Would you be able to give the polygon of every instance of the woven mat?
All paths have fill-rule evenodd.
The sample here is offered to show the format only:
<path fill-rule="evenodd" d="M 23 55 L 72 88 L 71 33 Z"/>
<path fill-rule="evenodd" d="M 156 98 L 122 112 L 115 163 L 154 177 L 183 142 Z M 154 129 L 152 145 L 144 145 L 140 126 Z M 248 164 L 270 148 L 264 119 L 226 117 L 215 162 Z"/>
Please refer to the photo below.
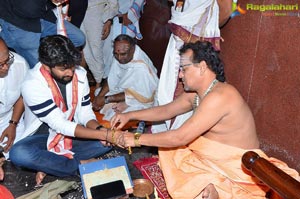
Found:
<path fill-rule="evenodd" d="M 141 172 L 144 177 L 144 178 L 148 179 L 153 183 L 156 188 L 158 194 L 160 198 L 165 199 L 169 199 L 170 197 L 167 191 L 167 190 L 164 178 L 161 170 L 159 166 L 158 165 L 158 158 L 156 157 L 151 157 L 149 158 L 143 158 L 138 160 L 133 163 Z"/>

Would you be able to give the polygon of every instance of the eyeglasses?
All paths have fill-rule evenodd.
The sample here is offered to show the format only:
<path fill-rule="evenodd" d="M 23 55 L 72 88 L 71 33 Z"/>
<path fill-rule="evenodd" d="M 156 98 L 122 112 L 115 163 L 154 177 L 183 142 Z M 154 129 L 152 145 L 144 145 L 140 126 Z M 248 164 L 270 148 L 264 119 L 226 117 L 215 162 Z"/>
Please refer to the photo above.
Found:
<path fill-rule="evenodd" d="M 9 51 L 9 56 L 4 62 L 0 63 L 0 69 L 1 69 L 6 65 L 10 66 L 14 61 L 14 55 L 10 52 Z"/>
<path fill-rule="evenodd" d="M 185 72 L 185 68 L 194 64 L 195 63 L 190 63 L 188 64 L 180 65 L 179 67 L 180 71 L 184 73 Z"/>

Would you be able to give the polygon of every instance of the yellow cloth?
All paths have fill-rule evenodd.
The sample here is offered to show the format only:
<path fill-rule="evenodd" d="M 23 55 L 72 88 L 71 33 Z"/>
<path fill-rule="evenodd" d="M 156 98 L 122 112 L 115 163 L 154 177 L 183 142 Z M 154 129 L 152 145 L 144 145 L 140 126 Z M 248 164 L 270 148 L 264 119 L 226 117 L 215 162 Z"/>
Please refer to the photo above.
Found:
<path fill-rule="evenodd" d="M 159 158 L 160 164 L 166 183 L 168 191 L 172 198 L 201 198 L 201 191 L 210 183 L 214 184 L 219 194 L 219 199 L 239 199 L 243 198 L 252 199 L 265 198 L 266 192 L 270 189 L 256 178 L 250 175 L 242 166 L 241 158 L 247 150 L 242 149 L 223 144 L 201 136 L 188 146 L 174 149 L 169 149 L 159 148 Z M 290 175 L 299 180 L 299 175 L 295 170 L 291 169 L 283 162 L 274 158 L 268 158 L 265 153 L 258 149 L 252 150 L 264 158 L 265 158 Z"/>

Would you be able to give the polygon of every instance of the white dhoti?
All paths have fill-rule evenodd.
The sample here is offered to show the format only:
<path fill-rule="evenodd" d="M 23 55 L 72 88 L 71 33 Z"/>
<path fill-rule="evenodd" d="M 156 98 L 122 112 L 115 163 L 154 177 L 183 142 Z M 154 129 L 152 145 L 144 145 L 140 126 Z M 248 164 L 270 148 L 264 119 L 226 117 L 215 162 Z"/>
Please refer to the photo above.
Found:
<path fill-rule="evenodd" d="M 103 78 L 107 77 L 108 73 L 111 63 L 109 60 L 105 60 L 104 51 L 109 48 L 104 48 L 104 42 L 105 41 L 101 40 L 103 27 L 105 22 L 109 19 L 113 18 L 118 12 L 118 5 L 117 0 L 88 0 L 88 7 L 86 12 L 85 17 L 81 26 L 81 30 L 85 33 L 86 37 L 86 44 L 83 50 L 85 59 L 88 66 L 91 71 L 96 82 L 99 83 L 101 82 Z M 108 53 L 112 55 L 111 46 Z"/>
<path fill-rule="evenodd" d="M 156 68 L 153 66 L 152 62 L 146 54 L 136 45 L 133 60 L 126 64 L 120 64 L 115 58 L 113 61 L 110 72 L 108 77 L 108 81 L 109 91 L 106 96 L 112 95 L 125 92 L 125 102 L 127 106 L 126 110 L 122 112 L 125 112 L 153 107 L 155 103 L 158 81 L 157 72 Z M 115 113 L 113 109 L 112 110 L 113 103 L 108 103 L 101 109 L 100 113 L 104 114 L 103 120 L 110 120 Z"/>
<path fill-rule="evenodd" d="M 171 34 L 168 46 L 166 52 L 160 76 L 160 80 L 158 88 L 158 101 L 159 105 L 163 105 L 169 103 L 173 100 L 178 78 L 179 68 L 180 61 L 179 50 L 185 42 L 189 42 L 182 37 L 183 35 L 189 38 L 195 39 L 195 38 L 199 40 L 203 38 L 206 40 L 212 40 L 220 37 L 220 33 L 218 25 L 218 21 L 219 9 L 216 0 L 200 0 L 198 1 L 186 0 L 184 6 L 183 12 L 179 12 L 175 10 L 175 6 L 173 6 L 171 11 L 172 13 L 171 20 L 169 20 L 169 24 L 174 24 L 177 28 L 181 28 L 178 32 L 176 28 L 176 35 Z M 153 132 L 159 132 L 164 131 L 168 129 L 175 129 L 182 125 L 187 119 L 191 116 L 192 112 L 187 113 L 176 117 L 176 118 L 172 125 L 170 120 L 166 122 L 166 126 L 153 126 L 152 129 Z M 174 5 L 176 5 L 176 1 L 174 0 Z M 189 33 L 186 35 L 183 34 Z"/>

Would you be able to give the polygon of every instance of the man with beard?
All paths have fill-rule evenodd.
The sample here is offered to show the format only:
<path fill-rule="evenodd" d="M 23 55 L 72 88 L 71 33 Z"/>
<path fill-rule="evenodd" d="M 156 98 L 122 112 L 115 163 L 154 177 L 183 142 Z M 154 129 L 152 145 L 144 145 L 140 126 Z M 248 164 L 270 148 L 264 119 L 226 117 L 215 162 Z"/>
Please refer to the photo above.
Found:
<path fill-rule="evenodd" d="M 43 38 L 39 48 L 39 62 L 33 69 L 28 72 L 25 80 L 22 86 L 22 93 L 25 104 L 25 131 L 21 141 L 12 147 L 10 155 L 11 161 L 17 166 L 23 167 L 37 171 L 36 180 L 37 184 L 41 183 L 46 174 L 50 174 L 56 176 L 69 176 L 78 174 L 78 165 L 89 161 L 109 151 L 111 147 L 106 146 L 98 140 L 113 140 L 113 132 L 103 128 L 96 119 L 90 104 L 89 87 L 86 75 L 86 71 L 78 65 L 81 60 L 81 54 L 69 39 L 60 35 L 54 35 Z"/>
<path fill-rule="evenodd" d="M 23 99 L 21 96 L 21 85 L 24 79 L 29 68 L 28 64 L 23 57 L 13 52 L 10 52 L 6 44 L 2 38 L 0 38 L 0 104 L 0 146 L 3 147 L 3 153 L 4 154 L 0 153 L 0 180 L 3 180 L 4 176 L 4 172 L 2 166 L 5 160 L 9 157 L 8 153 L 14 142 L 18 141 L 24 131 L 24 125 L 22 116 L 24 111 Z"/>

